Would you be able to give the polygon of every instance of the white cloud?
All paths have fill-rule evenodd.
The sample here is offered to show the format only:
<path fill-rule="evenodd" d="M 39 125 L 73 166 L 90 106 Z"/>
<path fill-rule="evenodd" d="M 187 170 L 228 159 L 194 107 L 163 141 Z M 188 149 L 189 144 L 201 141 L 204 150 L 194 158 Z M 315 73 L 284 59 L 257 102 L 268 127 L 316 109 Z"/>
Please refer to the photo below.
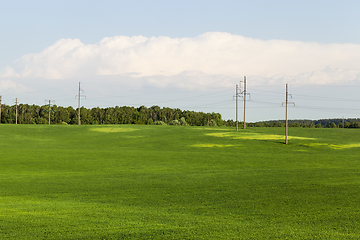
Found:
<path fill-rule="evenodd" d="M 179 74 L 171 76 L 164 76 L 158 75 L 146 77 L 141 77 L 143 84 L 151 85 L 159 87 L 163 87 L 172 86 L 178 87 L 186 89 L 199 89 L 212 88 L 220 86 L 225 87 L 233 87 L 234 85 L 239 79 L 223 75 L 212 75 L 206 74 L 200 71 L 184 71 Z"/>
<path fill-rule="evenodd" d="M 10 67 L 5 68 L 0 74 L 0 78 L 16 78 L 67 79 L 81 77 L 90 77 L 105 75 L 129 75 L 133 77 L 145 79 L 147 83 L 162 86 L 172 84 L 189 88 L 211 84 L 215 86 L 234 84 L 234 78 L 240 78 L 245 75 L 254 80 L 254 85 L 287 82 L 313 84 L 326 84 L 341 80 L 348 81 L 360 80 L 360 45 L 352 44 L 324 44 L 277 40 L 264 41 L 227 33 L 209 32 L 194 38 L 180 38 L 158 37 L 147 38 L 142 36 L 119 36 L 102 39 L 99 43 L 85 45 L 78 39 L 62 39 L 39 53 L 25 55 L 16 61 L 14 69 Z M 198 73 L 195 76 L 189 73 Z"/>
<path fill-rule="evenodd" d="M 26 88 L 24 85 L 16 83 L 10 80 L 1 80 L 0 83 L 0 91 L 10 91 L 14 92 L 19 93 L 30 91 L 30 89 Z"/>
<path fill-rule="evenodd" d="M 14 69 L 9 66 L 5 67 L 3 71 L 0 72 L 0 77 L 3 78 L 16 77 L 20 77 L 20 74 L 16 73 Z"/>
<path fill-rule="evenodd" d="M 344 84 L 347 83 L 354 81 L 360 80 L 360 72 L 359 70 L 351 69 L 343 69 L 331 67 L 330 67 L 325 68 L 325 69 L 317 71 L 312 71 L 314 72 L 300 74 L 292 79 L 294 83 L 301 84 L 310 84 L 315 82 L 315 83 L 323 85 L 325 84 L 336 83 Z"/>

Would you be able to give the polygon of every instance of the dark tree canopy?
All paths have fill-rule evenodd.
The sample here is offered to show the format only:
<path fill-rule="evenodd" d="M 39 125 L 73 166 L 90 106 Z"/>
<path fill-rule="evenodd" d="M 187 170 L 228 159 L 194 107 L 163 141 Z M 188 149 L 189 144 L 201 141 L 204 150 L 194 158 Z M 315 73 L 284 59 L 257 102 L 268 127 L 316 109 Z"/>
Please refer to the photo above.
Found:
<path fill-rule="evenodd" d="M 137 107 L 139 108 L 124 106 L 123 107 L 115 106 L 116 107 L 101 108 L 97 107 L 90 109 L 81 107 L 81 124 L 155 124 L 156 122 L 161 121 L 168 124 L 175 120 L 185 119 L 186 124 L 194 126 L 198 126 L 215 125 L 220 126 L 224 123 L 219 113 L 207 113 L 184 110 L 184 111 L 177 108 L 173 109 L 167 107 L 161 108 L 158 106 L 153 106 L 149 108 L 143 106 Z M 18 124 L 48 124 L 48 105 L 41 106 L 25 104 L 18 104 Z M 78 111 L 72 107 L 63 107 L 55 105 L 51 107 L 50 118 L 51 124 L 78 124 Z M 5 123 L 12 124 L 16 122 L 15 106 L 10 106 L 2 104 L 1 123 Z"/>

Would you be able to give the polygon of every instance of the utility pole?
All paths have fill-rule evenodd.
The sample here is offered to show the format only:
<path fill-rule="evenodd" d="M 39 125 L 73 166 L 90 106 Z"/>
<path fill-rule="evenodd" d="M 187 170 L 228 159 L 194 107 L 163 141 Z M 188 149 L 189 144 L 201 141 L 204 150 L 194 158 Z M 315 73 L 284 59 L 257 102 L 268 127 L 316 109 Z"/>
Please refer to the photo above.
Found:
<path fill-rule="evenodd" d="M 288 105 L 289 103 L 288 101 L 289 95 L 292 99 L 292 95 L 290 94 L 288 94 L 288 84 L 286 84 L 286 103 L 285 101 L 286 109 L 286 114 L 285 129 L 285 144 L 288 144 Z M 295 107 L 295 103 L 290 102 L 292 103 L 289 104 L 293 104 Z"/>
<path fill-rule="evenodd" d="M 244 86 L 244 90 L 240 93 L 243 95 L 244 105 L 244 127 L 242 128 L 246 129 L 246 99 L 248 94 L 250 97 L 250 93 L 247 93 L 246 86 L 246 76 L 244 76 L 244 80 L 239 83 L 243 82 Z"/>
<path fill-rule="evenodd" d="M 246 129 L 246 76 L 244 76 L 244 100 L 243 98 L 244 102 L 244 129 Z"/>
<path fill-rule="evenodd" d="M 1 123 L 1 113 L 2 101 L 2 97 L 0 94 L 0 125 Z"/>
<path fill-rule="evenodd" d="M 285 129 L 286 133 L 285 144 L 288 144 L 288 84 L 286 84 L 286 131 Z"/>
<path fill-rule="evenodd" d="M 80 82 L 79 81 L 79 86 L 78 101 L 78 125 L 81 125 L 80 115 L 81 117 L 80 112 L 80 94 L 81 90 L 80 86 Z"/>
<path fill-rule="evenodd" d="M 82 93 L 84 92 L 80 87 L 80 81 L 79 83 L 79 88 L 78 95 L 75 96 L 75 99 L 77 96 L 78 100 L 78 125 L 81 125 L 81 121 L 80 116 L 81 118 L 80 109 L 80 98 L 82 97 L 86 98 L 86 96 L 82 95 L 81 96 L 81 91 Z"/>
<path fill-rule="evenodd" d="M 238 131 L 238 97 L 239 93 L 238 88 L 238 83 L 236 86 L 236 131 Z"/>
<path fill-rule="evenodd" d="M 343 126 L 342 126 L 344 129 L 344 115 L 343 118 Z M 1 115 L 1 107 L 0 109 L 0 117 Z M 1 98 L 0 101 L 1 103 Z"/>
<path fill-rule="evenodd" d="M 49 114 L 48 115 L 48 123 L 50 126 L 50 120 L 51 106 L 51 102 L 55 103 L 55 100 L 45 100 L 45 103 L 49 102 L 48 103 L 49 109 L 48 110 Z"/>
<path fill-rule="evenodd" d="M 238 121 L 239 123 L 238 118 L 238 99 L 240 94 L 242 94 L 241 91 L 241 90 L 238 84 L 236 86 L 236 93 L 234 97 L 236 98 L 236 131 L 238 131 Z M 240 82 L 241 84 L 241 81 Z"/>
<path fill-rule="evenodd" d="M 15 101 L 16 105 L 16 124 L 17 124 L 18 110 L 18 100 L 17 97 Z"/>

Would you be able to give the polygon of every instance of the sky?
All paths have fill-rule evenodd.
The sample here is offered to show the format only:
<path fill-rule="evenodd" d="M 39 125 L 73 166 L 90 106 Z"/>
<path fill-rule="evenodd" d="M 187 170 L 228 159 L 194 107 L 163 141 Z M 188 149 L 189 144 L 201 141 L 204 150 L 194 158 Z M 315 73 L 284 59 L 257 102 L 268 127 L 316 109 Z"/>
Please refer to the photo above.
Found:
<path fill-rule="evenodd" d="M 354 0 L 336 1 L 332 0 L 302 1 L 275 0 L 271 1 L 214 0 L 152 1 L 113 1 L 109 0 L 97 1 L 39 1 L 0 1 L 0 94 L 3 104 L 14 105 L 17 98 L 18 103 L 44 105 L 46 100 L 54 100 L 56 105 L 77 107 L 77 98 L 80 84 L 82 98 L 81 105 L 88 108 L 97 107 L 130 106 L 138 107 L 143 105 L 149 107 L 155 105 L 185 110 L 221 113 L 223 119 L 235 119 L 235 104 L 236 85 L 241 86 L 240 93 L 244 90 L 242 81 L 245 75 L 247 80 L 246 117 L 248 122 L 285 119 L 285 85 L 288 83 L 290 98 L 289 119 L 360 118 L 360 34 L 359 30 L 360 20 L 360 2 Z M 243 95 L 239 97 L 239 120 L 243 119 Z"/>

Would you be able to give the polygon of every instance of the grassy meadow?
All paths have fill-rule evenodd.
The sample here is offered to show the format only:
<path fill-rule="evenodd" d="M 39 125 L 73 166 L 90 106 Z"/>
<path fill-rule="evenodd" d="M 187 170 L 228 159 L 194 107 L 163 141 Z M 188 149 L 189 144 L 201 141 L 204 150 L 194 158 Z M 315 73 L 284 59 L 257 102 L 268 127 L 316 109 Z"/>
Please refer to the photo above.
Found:
<path fill-rule="evenodd" d="M 0 125 L 0 239 L 360 239 L 360 131 L 356 129 L 319 129 L 289 128 L 289 145 L 284 145 L 284 128 L 251 128 L 237 132 L 232 128 L 132 125 L 92 126 Z"/>

